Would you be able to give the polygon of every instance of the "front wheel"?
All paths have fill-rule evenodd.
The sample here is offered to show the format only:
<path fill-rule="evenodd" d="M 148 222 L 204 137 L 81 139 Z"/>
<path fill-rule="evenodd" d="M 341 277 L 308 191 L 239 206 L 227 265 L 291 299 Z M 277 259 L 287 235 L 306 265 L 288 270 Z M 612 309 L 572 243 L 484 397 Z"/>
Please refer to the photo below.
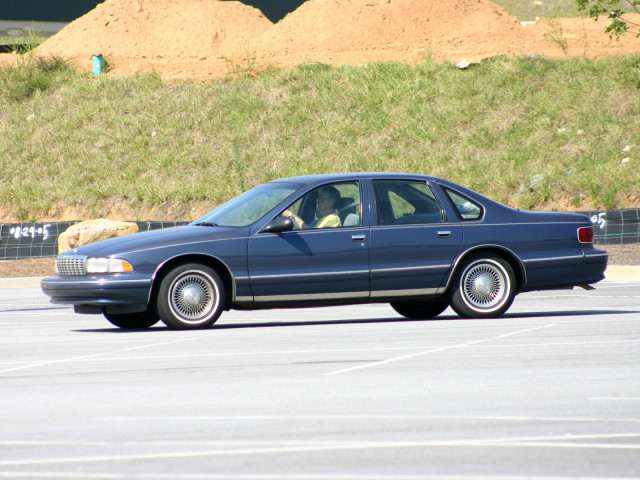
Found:
<path fill-rule="evenodd" d="M 470 318 L 490 318 L 502 316 L 510 307 L 515 296 L 515 278 L 513 270 L 509 263 L 501 257 L 493 256 L 474 256 L 465 262 L 455 277 L 451 302 L 452 307 L 461 317 Z"/>
<path fill-rule="evenodd" d="M 104 313 L 105 318 L 112 324 L 123 329 L 146 329 L 156 324 L 160 320 L 158 315 L 150 307 L 146 311 L 133 313 L 118 314 Z"/>
<path fill-rule="evenodd" d="M 214 324 L 219 317 L 224 307 L 224 286 L 218 274 L 210 267 L 199 264 L 185 264 L 172 269 L 162 281 L 159 288 L 156 303 L 159 316 L 168 327 L 174 329 L 202 329 L 207 328 Z"/>
<path fill-rule="evenodd" d="M 423 301 L 401 302 L 392 302 L 390 304 L 395 311 L 401 315 L 411 319 L 431 319 L 436 317 L 446 310 L 448 306 L 448 302 L 440 300 L 429 301 L 431 302 Z"/>

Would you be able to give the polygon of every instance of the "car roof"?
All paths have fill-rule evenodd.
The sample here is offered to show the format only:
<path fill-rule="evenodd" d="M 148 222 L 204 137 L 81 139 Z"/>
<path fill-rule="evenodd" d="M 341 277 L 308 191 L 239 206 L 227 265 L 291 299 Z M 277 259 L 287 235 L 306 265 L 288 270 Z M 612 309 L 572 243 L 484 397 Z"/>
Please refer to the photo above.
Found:
<path fill-rule="evenodd" d="M 273 182 L 290 182 L 308 184 L 316 184 L 335 181 L 345 181 L 364 178 L 375 179 L 388 179 L 413 178 L 423 180 L 442 180 L 435 177 L 426 175 L 411 173 L 368 172 L 356 172 L 352 173 L 341 173 L 319 174 L 282 178 Z"/>
<path fill-rule="evenodd" d="M 495 208 L 511 208 L 504 205 L 469 188 L 442 178 L 433 176 L 413 173 L 383 172 L 354 172 L 352 173 L 341 173 L 319 174 L 291 177 L 273 180 L 273 183 L 282 182 L 288 182 L 306 185 L 306 187 L 333 182 L 343 182 L 352 181 L 360 179 L 405 179 L 423 181 L 429 181 L 437 183 L 444 187 L 451 188 L 482 203 L 486 207 L 493 204 Z"/>

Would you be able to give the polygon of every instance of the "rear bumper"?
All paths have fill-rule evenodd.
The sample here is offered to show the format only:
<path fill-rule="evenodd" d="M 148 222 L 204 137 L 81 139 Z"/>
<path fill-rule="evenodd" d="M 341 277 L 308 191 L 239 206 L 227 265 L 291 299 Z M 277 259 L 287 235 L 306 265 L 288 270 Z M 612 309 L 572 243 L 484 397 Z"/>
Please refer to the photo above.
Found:
<path fill-rule="evenodd" d="M 150 277 L 132 274 L 124 275 L 109 275 L 78 277 L 48 277 L 43 279 L 41 283 L 41 290 L 51 298 L 51 302 L 57 304 L 105 306 L 144 305 L 148 304 L 152 281 Z"/>
<path fill-rule="evenodd" d="M 604 251 L 592 249 L 579 255 L 573 255 L 561 257 L 539 258 L 524 260 L 527 282 L 522 291 L 549 290 L 593 284 L 604 279 L 608 261 L 608 254 Z"/>
<path fill-rule="evenodd" d="M 607 268 L 608 262 L 608 255 L 605 251 L 599 250 L 594 250 L 588 253 L 585 253 L 584 260 L 584 276 L 586 279 L 586 283 L 595 283 L 604 279 L 605 275 L 604 273 Z"/>

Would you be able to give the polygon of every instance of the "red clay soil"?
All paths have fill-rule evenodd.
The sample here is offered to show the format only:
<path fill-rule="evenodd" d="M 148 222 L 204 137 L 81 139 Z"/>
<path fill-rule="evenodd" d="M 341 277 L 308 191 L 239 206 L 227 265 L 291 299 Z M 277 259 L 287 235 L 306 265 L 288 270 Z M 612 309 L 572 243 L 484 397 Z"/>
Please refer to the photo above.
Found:
<path fill-rule="evenodd" d="M 223 56 L 234 55 L 261 33 L 273 25 L 259 10 L 238 2 L 199 0 L 178 1 L 174 0 L 108 0 L 67 26 L 36 49 L 37 55 L 68 57 L 85 72 L 91 69 L 91 56 L 99 53 L 104 55 L 115 74 L 129 75 L 156 70 L 170 77 L 182 77 L 219 76 L 227 71 Z"/>
<path fill-rule="evenodd" d="M 458 0 L 454 1 L 426 0 L 309 0 L 262 35 L 261 46 L 279 62 L 290 63 L 284 56 L 294 56 L 293 63 L 307 58 L 334 63 L 360 63 L 375 60 L 397 60 L 413 63 L 424 59 L 428 48 L 436 60 L 461 60 L 475 61 L 488 56 L 523 53 L 538 38 L 527 31 L 516 19 L 490 0 Z"/>
<path fill-rule="evenodd" d="M 628 34 L 619 41 L 611 40 L 604 32 L 606 20 L 595 22 L 589 18 L 557 19 L 561 28 L 544 19 L 526 27 L 490 0 L 309 0 L 276 24 L 272 24 L 258 9 L 233 1 L 199 0 L 107 0 L 90 12 L 71 23 L 36 49 L 37 55 L 65 57 L 72 60 L 80 71 L 91 71 L 91 55 L 102 53 L 110 64 L 111 74 L 129 75 L 156 70 L 168 79 L 179 78 L 199 80 L 224 76 L 234 68 L 288 67 L 305 62 L 322 62 L 334 65 L 396 60 L 413 64 L 430 55 L 438 62 L 476 62 L 492 56 L 534 54 L 556 57 L 568 55 L 591 58 L 640 52 L 640 38 Z M 0 65 L 15 62 L 16 55 L 0 54 Z M 567 49 L 561 48 L 558 38 L 567 40 Z M 629 15 L 630 19 L 640 23 L 640 15 Z"/>

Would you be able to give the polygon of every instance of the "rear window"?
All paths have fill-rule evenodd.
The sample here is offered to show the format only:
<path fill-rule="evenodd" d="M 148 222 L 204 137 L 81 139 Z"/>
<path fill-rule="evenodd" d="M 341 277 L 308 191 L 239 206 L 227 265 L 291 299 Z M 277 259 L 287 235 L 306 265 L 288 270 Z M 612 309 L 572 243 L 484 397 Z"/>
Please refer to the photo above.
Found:
<path fill-rule="evenodd" d="M 467 197 L 452 190 L 445 188 L 444 189 L 447 195 L 455 207 L 461 220 L 468 221 L 479 220 L 483 214 L 483 210 L 481 206 Z"/>

